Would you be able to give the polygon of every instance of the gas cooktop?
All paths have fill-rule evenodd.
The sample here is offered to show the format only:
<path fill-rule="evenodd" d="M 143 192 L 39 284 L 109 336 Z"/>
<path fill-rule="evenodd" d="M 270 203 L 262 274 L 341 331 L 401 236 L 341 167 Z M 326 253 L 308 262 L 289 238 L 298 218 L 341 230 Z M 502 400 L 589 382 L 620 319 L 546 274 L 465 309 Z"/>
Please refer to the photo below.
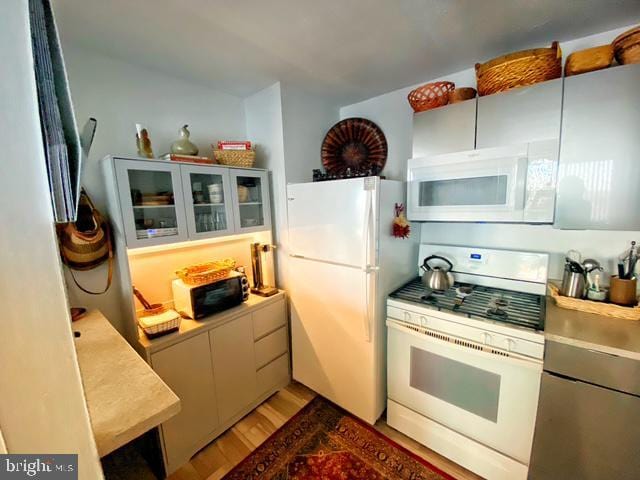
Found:
<path fill-rule="evenodd" d="M 470 318 L 486 319 L 538 330 L 544 330 L 545 306 L 545 297 L 540 295 L 457 282 L 445 292 L 439 292 L 428 290 L 418 277 L 390 294 L 390 298 L 408 301 L 438 311 L 444 310 Z"/>

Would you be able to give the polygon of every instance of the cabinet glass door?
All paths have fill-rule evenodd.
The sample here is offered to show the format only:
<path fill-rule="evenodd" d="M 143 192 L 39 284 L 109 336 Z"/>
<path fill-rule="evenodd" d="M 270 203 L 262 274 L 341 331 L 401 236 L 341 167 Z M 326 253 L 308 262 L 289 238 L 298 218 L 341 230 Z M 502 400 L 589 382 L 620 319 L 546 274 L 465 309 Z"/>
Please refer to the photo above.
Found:
<path fill-rule="evenodd" d="M 147 246 L 182 241 L 187 239 L 187 234 L 182 195 L 179 166 L 159 162 L 116 159 L 116 174 L 125 230 L 125 236 L 129 247 Z"/>
<path fill-rule="evenodd" d="M 203 238 L 214 237 L 231 233 L 234 227 L 228 169 L 215 167 L 182 165 L 181 169 L 189 233 L 190 238 Z"/>
<path fill-rule="evenodd" d="M 264 230 L 268 229 L 271 225 L 268 188 L 268 176 L 266 172 L 236 169 L 230 170 L 235 206 L 235 223 L 237 231 L 246 232 Z"/>

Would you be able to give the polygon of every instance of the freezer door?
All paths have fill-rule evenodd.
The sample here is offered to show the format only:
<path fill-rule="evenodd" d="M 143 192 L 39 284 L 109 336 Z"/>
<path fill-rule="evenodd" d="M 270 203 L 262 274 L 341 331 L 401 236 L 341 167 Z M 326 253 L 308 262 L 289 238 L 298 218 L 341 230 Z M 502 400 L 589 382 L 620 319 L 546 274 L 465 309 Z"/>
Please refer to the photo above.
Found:
<path fill-rule="evenodd" d="M 375 284 L 376 272 L 364 272 L 360 269 L 298 258 L 290 258 L 290 285 L 293 378 L 300 382 L 369 423 L 374 423 L 379 417 L 385 405 L 384 372 L 384 355 L 380 355 L 378 345 L 382 341 L 375 323 L 379 317 L 370 298 L 375 298 Z"/>
<path fill-rule="evenodd" d="M 372 243 L 372 229 L 375 222 L 379 179 L 372 177 L 333 181 L 288 185 L 287 195 L 288 201 L 288 220 L 290 253 L 295 256 L 364 268 L 373 261 L 374 256 L 371 251 L 375 247 Z"/>

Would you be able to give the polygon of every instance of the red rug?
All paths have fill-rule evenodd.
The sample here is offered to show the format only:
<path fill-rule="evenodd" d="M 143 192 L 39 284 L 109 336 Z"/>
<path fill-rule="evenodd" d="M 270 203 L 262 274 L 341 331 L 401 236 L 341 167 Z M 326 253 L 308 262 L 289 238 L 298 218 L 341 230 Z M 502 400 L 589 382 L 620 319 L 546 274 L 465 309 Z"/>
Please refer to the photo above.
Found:
<path fill-rule="evenodd" d="M 417 480 L 456 480 L 389 439 L 370 426 L 352 416 L 321 397 L 317 397 L 292 418 L 230 472 L 225 476 L 224 480 Z"/>

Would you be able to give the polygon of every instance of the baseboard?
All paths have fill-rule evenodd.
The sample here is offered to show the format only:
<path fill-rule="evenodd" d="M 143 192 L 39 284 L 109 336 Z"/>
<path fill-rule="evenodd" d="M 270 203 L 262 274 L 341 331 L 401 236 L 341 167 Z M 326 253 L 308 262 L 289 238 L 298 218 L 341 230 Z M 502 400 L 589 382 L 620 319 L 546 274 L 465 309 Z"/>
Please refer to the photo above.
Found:
<path fill-rule="evenodd" d="M 443 426 L 389 399 L 387 405 L 387 424 L 391 427 L 410 437 L 454 462 L 483 477 L 488 480 L 527 480 L 528 467 L 496 451 L 482 445 Z"/>

